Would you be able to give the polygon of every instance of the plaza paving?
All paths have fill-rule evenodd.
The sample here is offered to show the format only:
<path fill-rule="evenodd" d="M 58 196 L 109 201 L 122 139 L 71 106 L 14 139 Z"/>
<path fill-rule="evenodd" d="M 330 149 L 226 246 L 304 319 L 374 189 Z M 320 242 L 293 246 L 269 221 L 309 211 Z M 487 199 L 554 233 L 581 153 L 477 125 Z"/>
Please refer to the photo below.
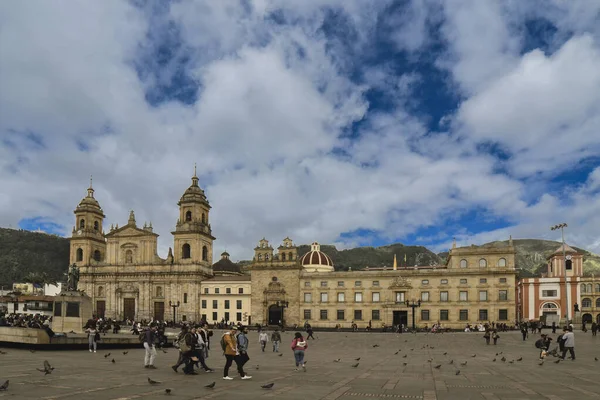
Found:
<path fill-rule="evenodd" d="M 600 361 L 596 362 L 593 357 L 600 357 L 600 336 L 593 338 L 590 333 L 576 332 L 576 361 L 566 361 L 555 364 L 552 356 L 540 367 L 534 343 L 537 335 L 523 342 L 518 333 L 502 333 L 497 346 L 486 346 L 481 333 L 422 334 L 342 333 L 316 333 L 317 341 L 311 340 L 306 354 L 307 372 L 294 372 L 293 353 L 288 349 L 294 332 L 283 333 L 282 357 L 271 351 L 260 353 L 256 332 L 250 332 L 250 360 L 245 369 L 254 379 L 241 381 L 232 367 L 233 381 L 222 381 L 223 358 L 217 349 L 220 332 L 216 331 L 214 349 L 207 363 L 217 371 L 191 376 L 174 373 L 170 368 L 178 356 L 175 349 L 168 349 L 166 354 L 159 350 L 156 363 L 158 370 L 143 369 L 143 349 L 130 349 L 126 356 L 121 349 L 100 349 L 95 355 L 85 351 L 38 351 L 4 348 L 5 354 L 0 354 L 0 382 L 10 378 L 9 391 L 0 391 L 0 398 L 35 399 L 163 399 L 167 397 L 177 399 L 332 399 L 348 400 L 357 399 L 545 399 L 558 400 L 563 399 L 600 398 Z M 56 369 L 50 376 L 36 371 L 47 358 Z M 148 384 L 147 377 L 163 382 L 155 387 Z M 261 384 L 276 383 L 271 390 L 260 389 Z M 215 381 L 215 389 L 207 389 L 202 386 Z M 170 395 L 165 394 L 165 388 L 173 389 Z M 359 356 L 359 367 L 352 368 Z M 508 361 L 501 362 L 503 354 Z"/>

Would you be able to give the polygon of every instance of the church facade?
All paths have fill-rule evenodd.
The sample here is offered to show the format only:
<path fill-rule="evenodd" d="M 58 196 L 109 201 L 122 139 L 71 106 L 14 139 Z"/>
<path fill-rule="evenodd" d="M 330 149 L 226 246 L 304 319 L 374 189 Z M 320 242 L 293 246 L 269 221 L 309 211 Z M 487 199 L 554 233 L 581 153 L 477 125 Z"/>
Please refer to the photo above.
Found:
<path fill-rule="evenodd" d="M 86 196 L 75 209 L 75 223 L 70 241 L 70 264 L 79 267 L 80 273 L 79 289 L 91 297 L 95 315 L 121 320 L 128 319 L 186 320 L 200 321 L 202 312 L 200 298 L 202 282 L 215 276 L 212 269 L 213 241 L 209 217 L 210 205 L 203 190 L 199 187 L 198 178 L 194 173 L 191 186 L 184 192 L 178 203 L 180 214 L 173 232 L 173 246 L 166 259 L 159 257 L 157 250 L 157 236 L 151 225 L 138 226 L 133 210 L 124 226 L 111 226 L 106 234 L 104 230 L 105 215 L 94 195 L 91 183 Z"/>
<path fill-rule="evenodd" d="M 321 251 L 318 243 L 312 243 L 311 251 L 298 258 L 297 249 L 287 237 L 276 251 L 266 239 L 261 240 L 256 248 L 252 264 L 246 268 L 251 273 L 252 299 L 251 305 L 253 322 L 272 325 L 282 321 L 287 325 L 302 324 L 307 321 L 314 327 L 334 327 L 339 324 L 342 328 L 349 328 L 352 322 L 364 329 L 370 321 L 373 328 L 396 325 L 412 327 L 413 319 L 416 327 L 421 328 L 438 323 L 447 328 L 462 329 L 468 324 L 491 322 L 514 324 L 516 317 L 516 286 L 515 249 L 511 240 L 497 245 L 458 247 L 454 244 L 444 265 L 434 266 L 421 266 L 398 268 L 395 261 L 392 269 L 345 271 L 335 271 L 331 258 Z"/>

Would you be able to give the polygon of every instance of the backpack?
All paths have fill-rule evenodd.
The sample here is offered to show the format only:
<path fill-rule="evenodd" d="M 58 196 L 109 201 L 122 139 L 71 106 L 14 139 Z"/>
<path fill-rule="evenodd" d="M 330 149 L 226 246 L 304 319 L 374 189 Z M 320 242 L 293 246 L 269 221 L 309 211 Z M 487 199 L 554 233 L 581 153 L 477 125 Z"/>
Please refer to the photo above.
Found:
<path fill-rule="evenodd" d="M 535 347 L 541 349 L 543 346 L 543 339 L 538 339 L 535 343 Z"/>
<path fill-rule="evenodd" d="M 145 332 L 141 332 L 143 333 L 140 333 L 138 338 L 140 343 L 144 343 L 145 341 Z"/>
<path fill-rule="evenodd" d="M 224 338 L 225 336 L 225 334 L 224 333 L 221 337 L 220 342 L 221 347 L 223 351 L 224 353 L 227 347 L 227 343 Z"/>
<path fill-rule="evenodd" d="M 304 341 L 297 341 L 296 344 L 296 348 L 301 349 L 305 349 L 306 347 L 306 342 Z"/>

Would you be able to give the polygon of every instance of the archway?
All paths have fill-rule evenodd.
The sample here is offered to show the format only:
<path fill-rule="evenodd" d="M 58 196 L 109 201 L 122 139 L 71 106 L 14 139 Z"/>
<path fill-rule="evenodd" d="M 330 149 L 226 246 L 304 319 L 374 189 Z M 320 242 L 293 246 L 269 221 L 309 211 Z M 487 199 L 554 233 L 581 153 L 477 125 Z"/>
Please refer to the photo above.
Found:
<path fill-rule="evenodd" d="M 582 323 L 592 323 L 593 319 L 592 315 L 589 313 L 587 313 L 582 315 Z"/>
<path fill-rule="evenodd" d="M 547 302 L 541 305 L 541 315 L 560 315 L 560 309 L 556 303 L 551 302 Z"/>
<path fill-rule="evenodd" d="M 269 311 L 268 318 L 268 324 L 271 325 L 279 325 L 280 321 L 283 321 L 283 308 L 276 305 L 271 305 L 269 308 L 268 313 Z"/>

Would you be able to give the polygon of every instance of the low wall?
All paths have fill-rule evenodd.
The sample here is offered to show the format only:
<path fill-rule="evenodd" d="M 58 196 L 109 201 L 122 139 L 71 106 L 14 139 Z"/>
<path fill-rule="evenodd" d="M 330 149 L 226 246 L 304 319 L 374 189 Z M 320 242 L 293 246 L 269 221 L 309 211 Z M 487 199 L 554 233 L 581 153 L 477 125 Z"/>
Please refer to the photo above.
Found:
<path fill-rule="evenodd" d="M 10 327 L 0 327 L 0 342 L 14 343 L 38 345 L 41 344 L 50 344 L 50 339 L 45 330 L 41 329 L 11 327 Z"/>

